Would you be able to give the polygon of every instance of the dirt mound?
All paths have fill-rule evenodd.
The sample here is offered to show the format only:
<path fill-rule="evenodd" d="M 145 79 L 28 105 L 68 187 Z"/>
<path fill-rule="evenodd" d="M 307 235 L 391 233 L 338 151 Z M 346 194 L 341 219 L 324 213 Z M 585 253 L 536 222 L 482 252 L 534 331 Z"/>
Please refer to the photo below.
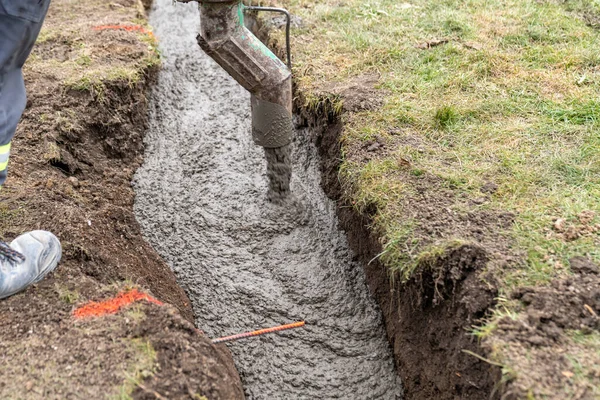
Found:
<path fill-rule="evenodd" d="M 599 339 L 597 333 L 600 329 L 600 268 L 584 257 L 577 257 L 570 260 L 574 275 L 565 279 L 554 280 L 549 287 L 526 287 L 516 290 L 511 297 L 521 303 L 521 311 L 518 316 L 508 315 L 497 321 L 497 333 L 487 345 L 492 350 L 502 348 L 504 357 L 507 363 L 513 366 L 506 393 L 514 398 L 520 398 L 528 393 L 533 395 L 551 399 L 594 399 L 599 395 L 597 383 L 600 379 L 600 367 L 596 364 L 590 341 Z"/>
<path fill-rule="evenodd" d="M 240 382 L 228 352 L 214 347 L 170 308 L 143 304 L 130 307 L 110 316 L 77 323 L 70 312 L 80 304 L 109 297 L 125 286 L 142 285 L 164 302 L 173 304 L 188 321 L 194 319 L 187 296 L 177 284 L 169 268 L 143 239 L 132 211 L 134 195 L 129 183 L 142 158 L 147 105 L 145 95 L 159 62 L 154 39 L 147 26 L 134 25 L 145 18 L 141 4 L 135 1 L 73 3 L 68 1 L 54 0 L 51 5 L 47 21 L 25 69 L 28 98 L 27 109 L 14 140 L 8 180 L 2 191 L 0 234 L 6 241 L 31 229 L 50 229 L 61 239 L 64 250 L 63 259 L 56 272 L 37 285 L 0 303 L 0 347 L 3 366 L 0 393 L 1 398 L 71 398 L 138 397 L 197 398 L 201 396 L 226 399 L 243 397 Z"/>
<path fill-rule="evenodd" d="M 242 398 L 241 387 L 227 351 L 214 346 L 171 306 L 159 306 L 142 302 L 129 306 L 117 314 L 79 320 L 72 316 L 73 305 L 87 298 L 108 298 L 116 294 L 123 285 L 102 286 L 94 279 L 83 276 L 65 276 L 64 271 L 23 294 L 2 301 L 0 309 L 0 361 L 4 367 L 1 374 L 0 397 L 7 399 L 25 398 L 31 399 L 100 398 L 112 397 L 117 398 L 159 398 L 155 393 L 170 399 L 192 398 L 196 395 L 204 395 L 211 399 L 225 399 Z"/>
<path fill-rule="evenodd" d="M 535 288 L 529 287 L 521 288 L 513 293 L 512 297 L 521 301 L 526 309 L 522 320 L 516 321 L 506 318 L 500 321 L 501 325 L 500 329 L 506 332 L 506 339 L 512 339 L 519 338 L 533 345 L 547 345 L 560 342 L 562 330 L 581 330 L 588 331 L 600 329 L 600 319 L 598 315 L 600 311 L 600 280 L 598 267 L 584 258 L 579 257 L 571 261 L 572 268 L 576 270 L 576 274 L 572 277 L 567 279 L 554 281 L 550 287 Z M 512 331 L 509 335 L 508 331 Z"/>

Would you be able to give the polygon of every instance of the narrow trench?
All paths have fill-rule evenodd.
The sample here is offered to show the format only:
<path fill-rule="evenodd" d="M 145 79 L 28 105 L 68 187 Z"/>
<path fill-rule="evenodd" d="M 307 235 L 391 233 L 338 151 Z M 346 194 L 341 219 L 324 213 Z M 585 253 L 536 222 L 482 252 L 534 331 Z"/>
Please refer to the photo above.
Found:
<path fill-rule="evenodd" d="M 320 186 L 319 158 L 307 131 L 298 130 L 293 146 L 293 176 L 291 185 L 294 199 L 282 207 L 268 202 L 264 151 L 252 143 L 248 94 L 200 50 L 195 40 L 199 22 L 197 7 L 192 4 L 173 5 L 171 0 L 155 0 L 150 21 L 159 40 L 164 61 L 150 100 L 150 123 L 146 138 L 145 162 L 135 177 L 136 200 L 135 211 L 145 236 L 172 268 L 192 301 L 198 327 L 214 337 L 306 319 L 306 328 L 235 342 L 230 345 L 248 399 L 400 399 L 402 393 L 401 384 L 394 367 L 393 356 L 383 328 L 381 313 L 368 291 L 362 267 L 354 261 L 344 234 L 338 228 L 334 205 L 324 194 Z"/>

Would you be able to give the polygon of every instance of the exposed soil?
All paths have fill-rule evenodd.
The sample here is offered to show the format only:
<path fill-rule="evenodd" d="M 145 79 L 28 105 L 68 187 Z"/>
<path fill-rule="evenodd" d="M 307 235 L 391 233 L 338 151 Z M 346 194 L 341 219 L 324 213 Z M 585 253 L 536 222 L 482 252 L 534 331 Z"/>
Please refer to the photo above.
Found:
<path fill-rule="evenodd" d="M 121 78 L 106 82 L 101 101 L 93 93 L 65 88 L 62 81 L 71 78 L 63 75 L 66 68 L 53 65 L 57 61 L 68 61 L 70 53 L 81 43 L 88 47 L 97 62 L 115 68 L 131 65 L 147 51 L 144 43 L 139 41 L 135 33 L 116 30 L 98 32 L 90 28 L 102 20 L 120 21 L 123 14 L 100 5 L 74 7 L 70 3 L 56 2 L 51 7 L 45 26 L 49 30 L 59 29 L 72 19 L 65 17 L 67 7 L 73 13 L 89 13 L 90 17 L 69 26 L 85 25 L 75 43 L 70 37 L 60 35 L 35 47 L 26 74 L 28 93 L 28 107 L 17 132 L 9 177 L 2 194 L 9 209 L 18 209 L 25 202 L 27 212 L 20 212 L 19 220 L 6 227 L 4 235 L 9 237 L 36 226 L 42 226 L 58 235 L 62 242 L 67 260 L 79 261 L 82 272 L 105 282 L 130 279 L 147 287 L 163 300 L 177 306 L 186 318 L 191 319 L 189 300 L 177 284 L 171 271 L 139 234 L 139 227 L 132 213 L 133 193 L 129 183 L 135 170 L 141 162 L 143 149 L 142 138 L 146 121 L 146 88 L 156 70 L 146 70 L 144 78 L 136 86 Z"/>
<path fill-rule="evenodd" d="M 522 393 L 534 389 L 535 395 L 547 398 L 595 399 L 600 395 L 599 388 L 594 382 L 600 382 L 600 366 L 596 363 L 597 355 L 586 346 L 585 341 L 579 342 L 570 338 L 567 332 L 579 332 L 583 335 L 600 331 L 600 268 L 585 257 L 577 257 L 570 260 L 574 276 L 564 279 L 557 279 L 548 287 L 529 287 L 521 288 L 513 293 L 512 297 L 522 302 L 522 310 L 517 319 L 505 317 L 499 321 L 497 334 L 486 344 L 489 348 L 502 347 L 504 355 L 514 367 L 513 373 L 520 376 L 508 384 L 506 397 L 519 398 Z M 581 376 L 580 370 L 587 370 L 587 376 Z"/>
<path fill-rule="evenodd" d="M 243 398 L 243 394 L 237 371 L 231 360 L 231 354 L 224 345 L 214 345 L 204 336 L 200 337 L 197 331 L 193 325 L 179 316 L 174 309 L 166 310 L 154 307 L 146 312 L 146 319 L 136 327 L 133 333 L 134 337 L 150 337 L 152 344 L 158 355 L 159 372 L 155 374 L 134 392 L 134 398 L 151 400 L 158 398 L 157 393 L 168 399 L 183 398 L 196 399 L 200 396 L 204 396 L 208 399 L 238 399 Z"/>
<path fill-rule="evenodd" d="M 192 399 L 195 393 L 214 399 L 233 399 L 242 397 L 241 387 L 228 352 L 213 346 L 207 338 L 199 335 L 191 323 L 183 319 L 173 306 L 161 307 L 143 303 L 132 306 L 118 314 L 90 320 L 75 321 L 71 314 L 74 305 L 68 299 L 68 293 L 78 293 L 79 299 L 105 297 L 115 294 L 118 286 L 102 287 L 92 278 L 75 274 L 67 277 L 62 264 L 62 271 L 22 295 L 12 297 L 2 302 L 0 309 L 0 362 L 3 366 L 0 383 L 0 396 L 5 399 L 71 399 L 82 398 L 99 399 L 118 395 L 134 389 L 133 398 L 156 399 L 155 392 L 169 399 Z"/>
<path fill-rule="evenodd" d="M 6 241 L 31 229 L 49 229 L 61 239 L 64 251 L 63 259 L 57 270 L 41 283 L 0 303 L 0 362 L 4 367 L 1 373 L 0 398 L 101 398 L 138 389 L 133 397 L 149 398 L 146 390 L 170 398 L 191 398 L 195 395 L 226 399 L 243 398 L 240 382 L 227 349 L 214 347 L 172 308 L 146 305 L 102 319 L 76 323 L 71 316 L 73 307 L 91 299 L 101 299 L 115 293 L 125 280 L 148 289 L 158 298 L 175 306 L 186 320 L 193 321 L 193 315 L 187 296 L 178 285 L 171 270 L 143 239 L 132 211 L 134 194 L 129 184 L 134 172 L 142 161 L 143 147 L 142 137 L 146 126 L 146 90 L 157 70 L 143 64 L 150 47 L 134 32 L 115 30 L 98 31 L 91 28 L 102 24 L 119 25 L 145 17 L 140 3 L 133 1 L 76 3 L 66 0 L 53 0 L 45 26 L 47 35 L 35 49 L 25 71 L 28 96 L 27 109 L 14 140 L 8 179 L 2 191 L 0 232 Z M 74 62 L 89 63 L 96 68 L 109 68 L 115 71 L 139 68 L 139 79 L 134 81 L 115 73 L 113 78 L 80 90 L 64 83 L 82 78 L 71 66 Z M 89 59 L 74 59 L 82 48 L 89 50 Z M 156 351 L 156 366 L 148 350 L 140 349 L 140 343 Z"/>
<path fill-rule="evenodd" d="M 475 272 L 483 270 L 488 260 L 488 254 L 482 247 L 466 245 L 458 247 L 420 269 L 408 283 L 394 283 L 388 271 L 376 258 L 382 249 L 378 236 L 370 231 L 371 221 L 369 215 L 360 215 L 344 199 L 337 172 L 336 160 L 340 160 L 339 143 L 340 124 L 333 124 L 323 129 L 321 136 L 316 138 L 324 160 L 334 161 L 323 165 L 323 183 L 327 194 L 337 201 L 337 209 L 340 222 L 348 237 L 350 245 L 365 268 L 369 287 L 383 311 L 388 337 L 393 347 L 397 368 L 402 378 L 407 399 L 488 399 L 499 377 L 499 370 L 461 351 L 465 349 L 481 354 L 478 343 L 465 332 L 494 303 L 495 289 L 482 283 Z"/>

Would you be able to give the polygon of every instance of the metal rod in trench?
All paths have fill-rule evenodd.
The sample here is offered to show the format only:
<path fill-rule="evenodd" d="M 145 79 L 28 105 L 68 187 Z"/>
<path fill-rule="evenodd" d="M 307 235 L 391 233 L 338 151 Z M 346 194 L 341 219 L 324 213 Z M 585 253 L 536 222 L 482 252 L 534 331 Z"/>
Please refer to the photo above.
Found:
<path fill-rule="evenodd" d="M 291 41 L 290 37 L 291 19 L 291 15 L 286 9 L 280 8 L 271 7 L 253 6 L 244 6 L 243 9 L 245 10 L 262 11 L 280 13 L 285 15 L 286 19 L 286 42 L 287 64 L 289 69 L 292 70 L 291 51 Z"/>
<path fill-rule="evenodd" d="M 245 338 L 257 336 L 275 332 L 297 328 L 301 327 L 305 325 L 305 321 L 301 321 L 293 323 L 274 327 L 273 327 L 234 335 L 220 338 L 211 340 L 213 344 L 234 341 Z"/>

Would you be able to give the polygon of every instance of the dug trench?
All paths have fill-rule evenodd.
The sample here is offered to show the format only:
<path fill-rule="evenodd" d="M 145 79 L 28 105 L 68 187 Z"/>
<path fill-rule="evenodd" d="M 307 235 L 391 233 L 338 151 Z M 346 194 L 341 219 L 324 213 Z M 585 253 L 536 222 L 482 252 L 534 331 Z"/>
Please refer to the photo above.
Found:
<path fill-rule="evenodd" d="M 197 46 L 196 37 L 199 21 L 197 4 L 173 4 L 168 0 L 156 0 L 149 20 L 160 41 L 163 64 L 150 96 L 150 122 L 145 138 L 145 159 L 134 180 L 136 195 L 135 212 L 147 239 L 172 268 L 191 301 L 196 315 L 196 325 L 212 338 L 302 320 L 307 321 L 304 328 L 229 344 L 248 399 L 356 398 L 361 399 L 400 399 L 402 392 L 400 380 L 395 370 L 391 349 L 386 338 L 380 311 L 368 291 L 361 266 L 354 260 L 344 236 L 338 229 L 334 205 L 320 189 L 319 160 L 308 131 L 300 129 L 292 146 L 293 177 L 291 183 L 292 196 L 280 204 L 269 201 L 265 151 L 253 144 L 251 136 L 250 96 Z"/>
<path fill-rule="evenodd" d="M 373 216 L 368 207 L 366 212 L 358 211 L 345 192 L 353 189 L 345 187 L 339 173 L 340 163 L 343 158 L 341 137 L 344 127 L 341 117 L 331 99 L 343 102 L 342 113 L 362 111 L 381 105 L 380 94 L 373 88 L 376 82 L 371 75 L 361 79 L 329 88 L 317 106 L 307 106 L 306 93 L 295 93 L 294 110 L 297 116 L 297 125 L 318 150 L 320 185 L 328 198 L 334 202 L 337 219 L 347 239 L 354 258 L 364 269 L 366 282 L 382 313 L 387 336 L 393 351 L 396 368 L 401 377 L 405 399 L 495 399 L 505 395 L 511 398 L 503 382 L 500 368 L 473 355 L 487 356 L 489 349 L 481 347 L 476 338 L 467 332 L 475 325 L 483 320 L 494 305 L 498 294 L 492 278 L 481 274 L 490 263 L 490 252 L 505 252 L 506 238 L 496 237 L 497 245 L 480 245 L 466 244 L 448 250 L 443 254 L 422 262 L 411 279 L 402 283 L 378 260 L 383 251 L 379 233 L 373 230 Z M 431 208 L 443 208 L 436 182 L 419 183 L 420 198 L 407 199 L 418 215 L 435 228 L 439 225 L 461 230 L 460 224 L 454 224 L 453 218 L 431 212 Z M 476 216 L 468 223 L 475 232 L 484 231 L 492 236 L 498 226 L 505 227 L 511 223 L 513 216 L 507 213 L 495 215 Z M 270 30 L 282 26 L 260 18 L 250 18 L 249 24 L 256 35 L 271 46 L 283 58 L 284 46 L 270 38 Z M 432 228 L 427 228 L 421 235 L 428 236 Z"/>
<path fill-rule="evenodd" d="M 150 100 L 150 126 L 146 136 L 145 162 L 135 177 L 136 215 L 149 242 L 170 265 L 193 303 L 197 326 L 214 336 L 306 319 L 307 328 L 230 345 L 248 398 L 400 398 L 402 391 L 396 370 L 402 378 L 407 399 L 485 399 L 493 395 L 500 371 L 465 351 L 481 354 L 480 346 L 465 330 L 485 315 L 497 293 L 480 282 L 477 273 L 487 262 L 487 252 L 478 246 L 464 245 L 432 261 L 405 285 L 394 287 L 385 267 L 376 260 L 382 249 L 368 215 L 360 215 L 344 200 L 338 177 L 340 155 L 339 134 L 342 126 L 335 116 L 306 111 L 297 103 L 297 132 L 292 151 L 292 197 L 282 204 L 269 202 L 264 152 L 251 143 L 249 95 L 198 49 L 194 37 L 198 29 L 198 11 L 191 5 L 175 5 L 163 0 L 155 2 L 150 20 L 160 40 L 165 61 Z M 362 100 L 350 94 L 346 104 Z"/>
<path fill-rule="evenodd" d="M 342 228 L 346 233 L 351 248 L 365 270 L 368 285 L 383 313 L 387 336 L 393 349 L 397 369 L 402 379 L 407 399 L 495 399 L 500 392 L 501 373 L 499 368 L 468 354 L 464 350 L 477 354 L 486 354 L 475 338 L 467 331 L 485 316 L 488 309 L 494 305 L 496 291 L 481 281 L 478 275 L 487 262 L 487 254 L 482 248 L 469 245 L 461 246 L 417 268 L 417 273 L 406 283 L 395 282 L 388 270 L 378 259 L 383 250 L 378 234 L 371 230 L 372 215 L 359 213 L 343 196 L 338 173 L 341 156 L 339 136 L 342 126 L 335 116 L 327 115 L 315 116 L 314 112 L 305 113 L 305 123 L 314 127 L 314 139 L 318 146 L 323 163 L 321 167 L 323 188 L 329 197 L 337 202 L 336 212 Z"/>
<path fill-rule="evenodd" d="M 570 360 L 563 348 L 573 346 L 565 337 L 565 331 L 579 329 L 587 333 L 598 329 L 598 319 L 592 310 L 600 309 L 600 293 L 598 286 L 600 267 L 582 255 L 569 260 L 574 275 L 554 279 L 548 287 L 522 287 L 508 294 L 509 298 L 523 302 L 522 314 L 519 318 L 505 317 L 498 324 L 497 337 L 482 344 L 472 332 L 475 327 L 486 323 L 500 296 L 494 272 L 518 263 L 522 256 L 511 245 L 511 240 L 503 233 L 514 221 L 514 215 L 505 211 L 473 213 L 458 218 L 446 207 L 452 195 L 441 187 L 435 177 L 416 178 L 407 173 L 404 178 L 416 188 L 416 195 L 406 196 L 407 218 L 419 218 L 420 225 L 413 235 L 424 242 L 433 234 L 447 237 L 456 234 L 468 239 L 419 259 L 410 278 L 404 280 L 379 261 L 384 252 L 380 233 L 373 230 L 376 205 L 368 206 L 360 213 L 347 193 L 353 189 L 340 173 L 340 162 L 343 158 L 342 143 L 344 125 L 331 99 L 343 102 L 342 114 L 379 106 L 372 77 L 365 78 L 333 90 L 336 96 L 324 95 L 319 103 L 308 108 L 302 93 L 296 93 L 295 109 L 301 122 L 311 133 L 311 139 L 318 148 L 321 161 L 321 184 L 328 197 L 336 202 L 336 211 L 341 228 L 345 231 L 350 247 L 365 270 L 367 283 L 383 313 L 387 336 L 393 349 L 397 369 L 402 379 L 406 399 L 518 399 L 530 397 L 532 387 L 539 381 L 548 395 L 563 398 L 556 390 L 562 388 L 571 389 L 571 382 L 557 377 L 569 370 Z M 517 379 L 502 364 L 492 361 L 493 351 L 510 348 L 509 353 L 523 365 L 525 372 Z M 366 160 L 377 156 L 377 151 L 386 151 L 386 145 L 375 141 L 343 151 L 359 151 Z M 593 387 L 572 389 L 577 398 L 593 398 Z M 581 214 L 578 229 L 586 229 L 585 214 Z M 482 187 L 483 194 L 494 189 L 492 184 Z M 593 366 L 593 361 L 583 357 L 586 363 Z M 258 35 L 267 40 L 265 32 Z"/>

